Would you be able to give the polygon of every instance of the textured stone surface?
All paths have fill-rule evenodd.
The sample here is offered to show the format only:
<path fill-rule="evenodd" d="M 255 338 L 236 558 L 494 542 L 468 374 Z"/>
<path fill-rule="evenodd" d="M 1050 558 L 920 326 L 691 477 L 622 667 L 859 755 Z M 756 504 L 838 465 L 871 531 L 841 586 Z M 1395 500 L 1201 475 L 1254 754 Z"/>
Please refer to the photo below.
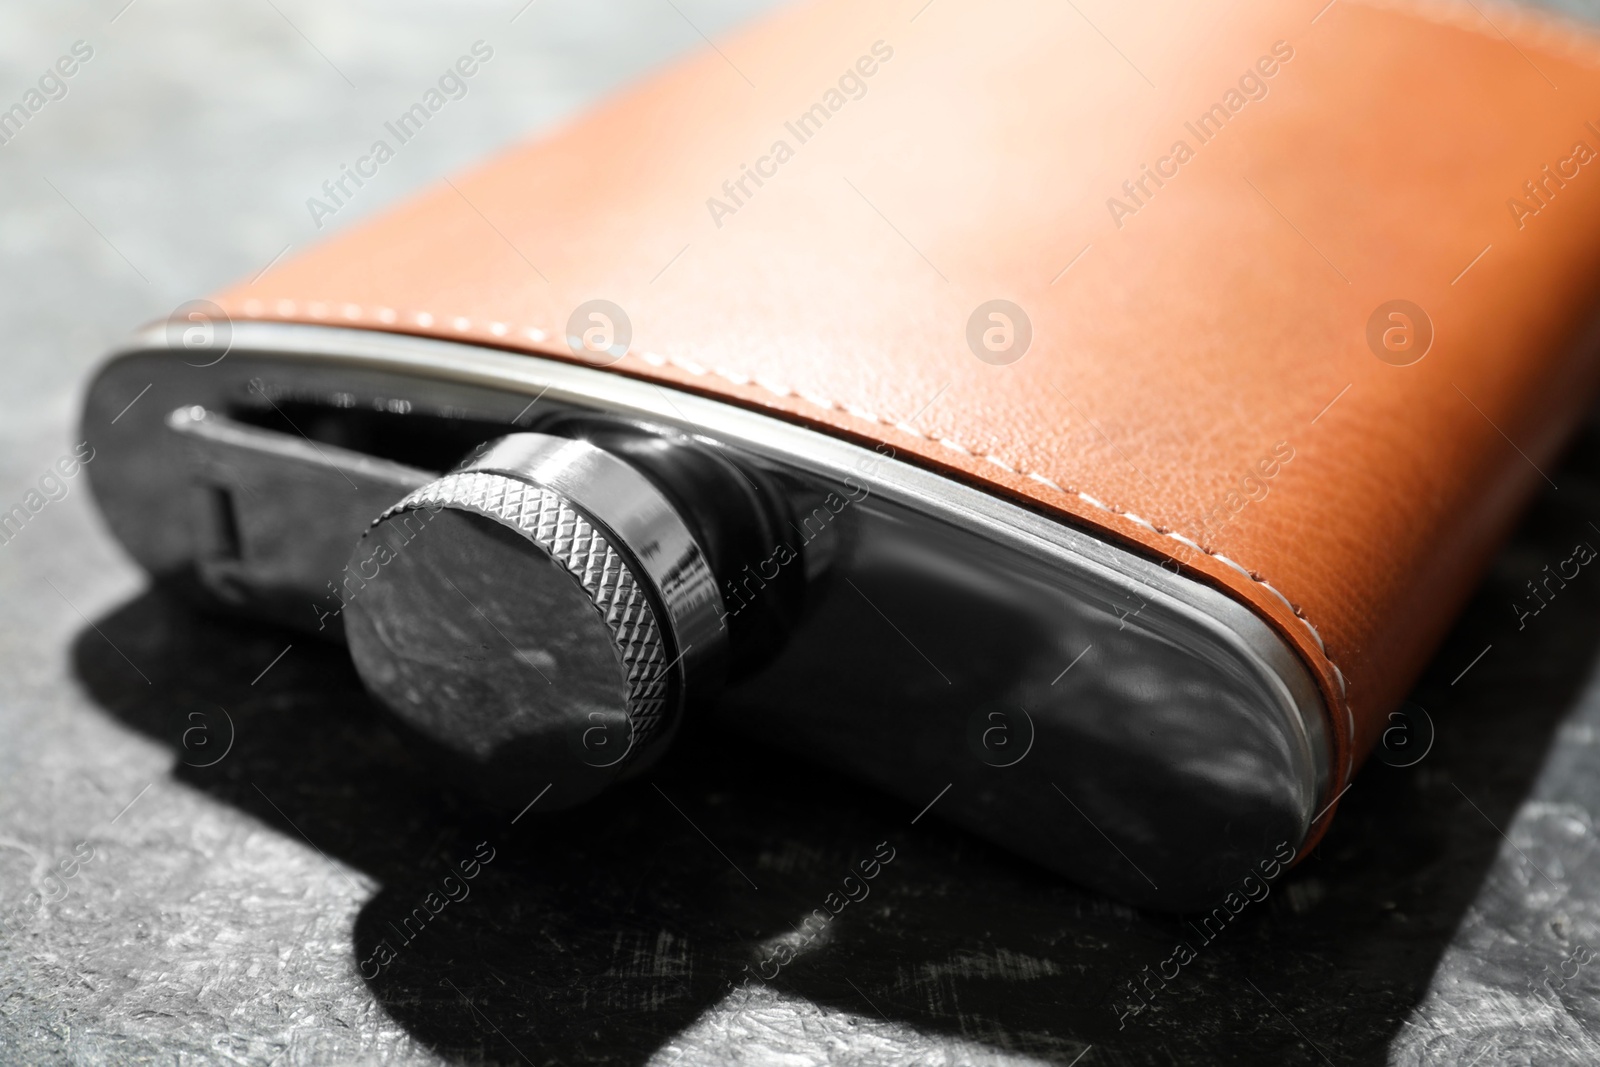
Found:
<path fill-rule="evenodd" d="M 938 822 L 786 757 L 719 736 L 685 736 L 657 772 L 581 812 L 506 826 L 446 795 L 374 718 L 342 653 L 278 631 L 200 617 L 153 594 L 103 531 L 77 478 L 0 555 L 0 1063 L 777 1063 L 781 1064 L 1576 1063 L 1600 1062 L 1600 960 L 1538 994 L 1580 945 L 1600 946 L 1600 872 L 1592 821 L 1600 796 L 1600 583 L 1587 569 L 1521 631 L 1510 605 L 1528 581 L 1600 530 L 1600 433 L 1581 442 L 1414 694 L 1440 732 L 1417 766 L 1367 768 L 1320 850 L 1208 946 L 1176 919 L 1143 915 L 1062 884 Z M 0 100 L 8 104 L 77 38 L 93 42 L 96 57 L 0 157 L 0 505 L 11 506 L 71 444 L 82 380 L 98 354 L 133 328 L 316 237 L 303 201 L 480 36 L 497 52 L 471 89 L 327 227 L 337 228 L 702 42 L 671 4 L 540 0 L 512 23 L 521 2 L 355 4 L 139 2 L 69 0 L 0 7 Z M 1166 958 L 1180 936 L 1200 950 L 1149 1009 L 1118 1030 L 1114 989 Z M 897 850 L 862 900 L 809 940 L 796 928 L 881 841 Z M 762 6 L 733 0 L 675 0 L 711 34 Z M 462 897 L 431 909 L 483 841 L 492 852 Z M 783 943 L 800 952 L 769 985 L 752 977 Z M 419 907 L 429 918 L 409 941 L 402 929 Z"/>

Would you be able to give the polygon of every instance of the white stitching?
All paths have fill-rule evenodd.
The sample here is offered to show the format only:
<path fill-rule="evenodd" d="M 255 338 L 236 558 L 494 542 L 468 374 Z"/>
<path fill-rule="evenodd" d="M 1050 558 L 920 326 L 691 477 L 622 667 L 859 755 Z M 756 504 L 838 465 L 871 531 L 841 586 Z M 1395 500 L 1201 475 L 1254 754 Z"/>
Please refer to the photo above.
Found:
<path fill-rule="evenodd" d="M 807 402 L 827 410 L 837 410 L 841 408 L 841 405 L 835 404 L 832 400 L 810 393 L 800 391 L 795 394 Z"/>
<path fill-rule="evenodd" d="M 1069 492 L 1056 482 L 1045 476 L 1034 472 L 1027 472 L 1025 476 L 1031 479 L 1039 482 L 1059 492 Z"/>
<path fill-rule="evenodd" d="M 1097 509 L 1119 517 L 1216 559 L 1272 593 L 1310 633 L 1339 685 L 1341 702 L 1345 694 L 1345 676 L 1332 660 L 1316 627 L 1273 585 L 1236 562 L 1172 530 L 1160 528 L 1147 519 L 1108 504 L 1084 492 L 1067 489 L 1046 476 L 1021 469 L 994 456 L 975 451 L 954 440 L 934 437 L 902 422 L 891 422 L 869 411 L 719 368 L 709 368 L 682 358 L 632 349 L 625 353 L 656 367 L 669 363 L 698 377 L 713 374 L 741 387 L 753 386 L 781 398 L 796 397 L 823 410 L 844 412 L 856 418 L 892 428 L 970 457 L 984 460 L 1007 471 L 1028 478 L 1065 495 L 1073 496 Z M 296 302 L 282 299 L 275 302 L 274 312 L 281 317 L 294 317 Z M 366 314 L 358 305 L 348 304 L 343 307 L 344 317 L 356 322 Z M 411 316 L 419 327 L 431 327 L 436 317 L 424 310 Z M 523 335 L 535 341 L 543 341 L 549 334 L 537 327 L 522 328 Z M 455 317 L 452 324 L 458 332 L 473 332 L 474 324 L 465 317 Z M 319 318 L 326 314 L 325 304 L 313 303 L 307 305 L 307 313 Z M 391 323 L 397 318 L 391 309 L 381 308 L 376 316 L 380 322 Z M 243 305 L 248 314 L 259 314 L 260 301 L 250 300 Z M 505 325 L 493 322 L 487 331 L 495 336 L 504 336 Z M 1355 722 L 1345 706 L 1347 726 L 1353 739 Z"/>

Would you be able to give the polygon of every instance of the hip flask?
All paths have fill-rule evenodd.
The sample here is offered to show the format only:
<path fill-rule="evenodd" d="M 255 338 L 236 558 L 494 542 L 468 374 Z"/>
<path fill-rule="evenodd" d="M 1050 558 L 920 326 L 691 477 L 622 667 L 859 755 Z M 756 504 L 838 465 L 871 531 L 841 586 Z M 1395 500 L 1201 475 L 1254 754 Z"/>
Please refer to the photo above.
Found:
<path fill-rule="evenodd" d="M 1342 4 L 1313 23 L 1287 3 L 1097 13 L 1098 34 L 1069 8 L 1010 0 L 972 10 L 822 1 L 787 10 L 652 79 L 549 137 L 514 150 L 139 333 L 101 368 L 84 402 L 93 489 L 110 529 L 151 575 L 208 602 L 345 643 L 369 692 L 458 777 L 505 805 L 573 806 L 652 766 L 688 717 L 704 717 L 852 775 L 1090 887 L 1149 908 L 1205 907 L 1268 859 L 1313 846 L 1364 759 L 1593 395 L 1600 135 L 1580 112 L 1551 105 L 1526 56 L 1600 116 L 1600 48 L 1575 31 L 1530 14 L 1485 31 L 1445 4 Z"/>

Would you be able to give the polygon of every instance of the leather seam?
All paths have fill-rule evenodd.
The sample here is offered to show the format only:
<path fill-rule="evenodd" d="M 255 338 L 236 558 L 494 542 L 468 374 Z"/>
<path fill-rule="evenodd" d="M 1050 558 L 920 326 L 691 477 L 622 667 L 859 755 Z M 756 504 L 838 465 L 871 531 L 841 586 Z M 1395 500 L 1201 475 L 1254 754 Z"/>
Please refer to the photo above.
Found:
<path fill-rule="evenodd" d="M 624 354 L 638 359 L 655 368 L 669 364 L 698 377 L 713 375 L 740 387 L 753 387 L 782 399 L 794 398 L 823 410 L 838 412 L 933 443 L 967 457 L 986 461 L 1008 472 L 1026 478 L 1200 552 L 1237 571 L 1275 596 L 1308 631 L 1338 684 L 1340 701 L 1349 735 L 1354 737 L 1354 719 L 1345 701 L 1346 685 L 1343 673 L 1329 654 L 1318 630 L 1285 595 L 1259 574 L 1226 556 L 1132 512 L 1119 509 L 1077 489 L 1066 487 L 1045 475 L 1022 469 L 994 455 L 971 449 L 958 441 L 922 432 L 904 422 L 891 422 L 866 409 L 717 367 L 707 367 L 691 360 L 630 348 Z M 316 320 L 341 319 L 356 323 L 367 317 L 367 310 L 354 303 L 340 303 L 336 317 L 327 302 L 307 302 L 304 307 L 305 315 Z M 539 327 L 520 327 L 497 321 L 487 323 L 487 333 L 499 340 L 515 334 L 539 344 L 553 336 Z M 402 315 L 390 307 L 373 308 L 372 318 L 386 326 L 399 325 Z M 297 302 L 283 298 L 272 302 L 272 313 L 287 319 L 296 316 Z M 471 319 L 463 316 L 448 316 L 449 325 L 455 332 L 466 336 L 477 332 Z M 431 312 L 411 312 L 409 321 L 419 328 L 431 329 L 440 321 Z M 251 316 L 267 313 L 267 304 L 253 297 L 242 302 L 244 312 Z"/>

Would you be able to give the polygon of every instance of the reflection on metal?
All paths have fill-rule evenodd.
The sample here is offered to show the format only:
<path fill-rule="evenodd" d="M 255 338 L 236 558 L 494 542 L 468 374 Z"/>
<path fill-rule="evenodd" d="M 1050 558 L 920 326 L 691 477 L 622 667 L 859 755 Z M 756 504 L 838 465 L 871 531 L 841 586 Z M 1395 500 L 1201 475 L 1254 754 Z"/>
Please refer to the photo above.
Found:
<path fill-rule="evenodd" d="M 89 473 L 110 527 L 151 573 L 241 609 L 331 636 L 379 584 L 348 570 L 353 548 L 376 516 L 471 456 L 482 443 L 520 429 L 586 440 L 641 472 L 667 498 L 709 560 L 727 627 L 727 686 L 715 700 L 692 699 L 688 711 L 845 770 L 919 805 L 952 781 L 937 814 L 1088 885 L 1150 907 L 1208 905 L 1282 840 L 1296 846 L 1327 795 L 1326 718 L 1301 662 L 1261 620 L 1228 597 L 1075 529 L 909 463 L 756 413 L 589 368 L 445 342 L 302 325 L 236 324 L 227 361 L 193 369 L 153 331 L 102 370 L 87 399 L 83 433 L 102 455 Z M 559 598 L 516 603 L 496 593 L 493 604 L 435 610 L 483 659 L 450 667 L 531 705 L 542 684 L 530 669 L 568 624 L 547 621 Z M 1026 707 L 1032 747 L 1016 764 L 996 767 L 973 752 L 967 734 L 975 710 Z M 469 567 L 489 586 L 532 590 L 527 542 L 496 569 Z M 464 637 L 479 608 L 499 626 L 523 625 L 508 646 L 488 628 Z M 128 398 L 153 381 L 151 396 L 112 425 Z M 455 527 L 489 520 L 445 507 Z M 552 779 L 530 767 L 523 797 Z M 658 619 L 672 615 L 656 588 L 651 606 Z M 1095 654 L 1068 673 L 1062 670 L 1091 643 Z M 648 570 L 619 537 L 633 574 Z M 1077 811 L 1050 781 L 1068 783 Z"/>
<path fill-rule="evenodd" d="M 346 633 L 353 659 L 368 687 L 384 705 L 464 764 L 462 772 L 508 805 L 525 795 L 528 781 L 545 776 L 558 783 L 554 801 L 571 805 L 595 794 L 622 770 L 638 770 L 658 756 L 675 728 L 685 693 L 714 695 L 726 637 L 715 579 L 693 535 L 667 499 L 630 465 L 586 441 L 520 432 L 498 439 L 456 471 L 423 486 L 384 512 L 355 548 L 351 564 L 367 584 L 349 606 Z"/>
<path fill-rule="evenodd" d="M 144 473 L 159 477 L 162 496 L 127 502 L 159 523 L 174 552 L 182 552 L 196 579 L 217 599 L 293 626 L 339 625 L 339 614 L 314 615 L 309 605 L 326 601 L 331 587 L 339 587 L 354 537 L 384 508 L 430 479 L 427 472 L 339 447 L 242 423 L 196 403 L 174 408 L 165 404 L 140 412 L 147 424 L 163 413 L 171 437 L 162 446 L 159 461 L 169 469 Z"/>

